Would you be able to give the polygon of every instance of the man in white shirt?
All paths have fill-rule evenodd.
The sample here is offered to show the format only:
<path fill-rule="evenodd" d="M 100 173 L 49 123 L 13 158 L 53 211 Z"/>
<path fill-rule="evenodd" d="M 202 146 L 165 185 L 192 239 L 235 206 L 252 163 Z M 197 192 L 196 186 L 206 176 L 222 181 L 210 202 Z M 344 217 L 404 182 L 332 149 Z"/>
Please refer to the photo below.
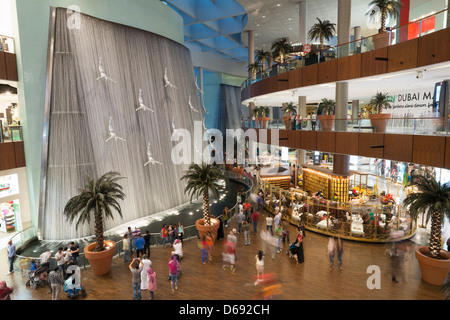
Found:
<path fill-rule="evenodd" d="M 267 216 L 266 219 L 266 230 L 268 231 L 270 229 L 272 237 L 273 235 L 273 218 L 271 216 Z"/>
<path fill-rule="evenodd" d="M 315 131 L 316 123 L 317 116 L 316 113 L 313 113 L 311 119 L 312 130 Z"/>
<path fill-rule="evenodd" d="M 55 255 L 55 260 L 56 258 L 58 268 L 58 272 L 62 274 L 63 279 L 67 278 L 66 277 L 65 259 L 65 252 L 63 252 L 63 248 L 61 247 L 60 247 Z"/>
<path fill-rule="evenodd" d="M 173 247 L 174 251 L 172 251 L 172 255 L 177 255 L 179 258 L 180 261 L 183 256 L 182 245 L 182 243 L 177 239 L 176 239 L 173 245 Z"/>
<path fill-rule="evenodd" d="M 274 224 L 275 228 L 280 224 L 281 220 L 281 212 L 279 209 L 277 213 L 275 216 L 274 220 Z"/>

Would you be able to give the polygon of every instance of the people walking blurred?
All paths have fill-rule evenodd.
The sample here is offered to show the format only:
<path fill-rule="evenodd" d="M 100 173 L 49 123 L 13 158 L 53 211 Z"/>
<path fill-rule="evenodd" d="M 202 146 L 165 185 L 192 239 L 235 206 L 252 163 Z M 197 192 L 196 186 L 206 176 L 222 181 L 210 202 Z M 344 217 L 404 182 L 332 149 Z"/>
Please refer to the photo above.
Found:
<path fill-rule="evenodd" d="M 151 236 L 149 230 L 146 230 L 144 237 L 143 237 L 145 242 L 144 247 L 143 254 L 150 258 L 150 240 Z"/>
<path fill-rule="evenodd" d="M 169 274 L 171 281 L 171 287 L 173 293 L 174 291 L 174 290 L 178 289 L 178 284 L 179 266 L 179 262 L 176 256 L 172 254 L 171 258 L 168 263 L 169 270 Z"/>
<path fill-rule="evenodd" d="M 270 228 L 271 235 L 273 236 L 273 219 L 269 214 L 266 218 L 266 229 L 268 232 Z"/>
<path fill-rule="evenodd" d="M 14 267 L 13 269 L 14 263 L 14 261 L 16 257 L 16 250 L 15 246 L 11 240 L 9 240 L 8 243 L 7 247 L 7 251 L 9 266 L 9 272 L 6 274 L 8 275 L 14 272 Z"/>
<path fill-rule="evenodd" d="M 334 263 L 334 259 L 336 248 L 336 242 L 334 237 L 330 237 L 328 242 L 327 249 L 329 261 L 330 266 L 330 270 L 332 270 L 332 267 Z"/>
<path fill-rule="evenodd" d="M 276 249 L 277 253 L 280 253 L 281 251 L 282 235 L 283 229 L 281 225 L 282 224 L 278 224 L 275 228 L 276 245 Z"/>
<path fill-rule="evenodd" d="M 256 262 L 256 266 L 257 276 L 258 278 L 264 274 L 264 254 L 262 250 L 259 250 L 257 255 L 255 256 Z"/>
<path fill-rule="evenodd" d="M 252 215 L 251 213 L 251 218 L 253 226 L 253 229 L 255 233 L 257 232 L 257 228 L 258 222 L 260 215 L 260 214 L 257 210 L 253 212 L 253 206 L 251 209 Z"/>
<path fill-rule="evenodd" d="M 150 300 L 154 300 L 154 292 L 156 291 L 157 287 L 156 274 L 151 267 L 150 267 L 147 272 L 148 290 L 150 294 Z"/>
<path fill-rule="evenodd" d="M 14 289 L 7 286 L 7 285 L 5 281 L 1 281 L 0 284 L 0 300 L 11 300 L 11 296 L 10 298 L 11 293 L 13 293 Z"/>
<path fill-rule="evenodd" d="M 133 296 L 134 300 L 140 300 L 141 298 L 141 274 L 143 267 L 143 265 L 140 258 L 134 258 L 131 262 L 129 266 L 129 268 L 132 274 L 132 276 Z"/>
<path fill-rule="evenodd" d="M 122 247 L 124 254 L 124 258 L 123 258 L 125 263 L 129 261 L 131 256 L 131 251 L 130 242 L 127 233 L 125 233 L 122 239 Z"/>
<path fill-rule="evenodd" d="M 245 219 L 242 223 L 244 235 L 244 245 L 250 245 L 250 223 Z"/>

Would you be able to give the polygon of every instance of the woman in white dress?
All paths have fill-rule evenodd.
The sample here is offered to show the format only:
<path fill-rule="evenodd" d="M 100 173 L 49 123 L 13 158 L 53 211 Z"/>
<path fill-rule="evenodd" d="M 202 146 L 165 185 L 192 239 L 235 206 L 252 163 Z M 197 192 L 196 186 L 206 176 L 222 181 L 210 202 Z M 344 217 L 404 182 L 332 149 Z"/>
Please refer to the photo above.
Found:
<path fill-rule="evenodd" d="M 149 284 L 147 275 L 148 271 L 148 270 L 152 264 L 151 260 L 145 255 L 144 254 L 141 263 L 142 267 L 143 266 L 141 273 L 141 290 L 148 290 L 148 284 Z"/>

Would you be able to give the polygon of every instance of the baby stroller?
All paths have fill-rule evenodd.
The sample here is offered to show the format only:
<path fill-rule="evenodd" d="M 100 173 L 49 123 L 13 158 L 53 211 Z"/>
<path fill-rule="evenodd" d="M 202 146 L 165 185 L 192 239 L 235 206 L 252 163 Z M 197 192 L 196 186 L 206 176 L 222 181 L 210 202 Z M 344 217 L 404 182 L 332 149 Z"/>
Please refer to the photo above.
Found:
<path fill-rule="evenodd" d="M 286 251 L 286 255 L 289 255 L 289 258 L 293 258 L 297 253 L 297 251 L 298 247 L 296 246 L 297 242 L 292 242 L 289 246 L 288 250 Z"/>
<path fill-rule="evenodd" d="M 87 294 L 85 288 L 82 283 L 78 284 L 75 284 L 75 277 L 76 276 L 72 275 L 64 282 L 64 284 L 63 288 L 65 293 L 67 293 L 68 299 L 71 299 L 81 293 L 82 297 L 86 297 Z"/>
<path fill-rule="evenodd" d="M 44 263 L 35 270 L 28 273 L 28 277 L 29 279 L 26 284 L 26 286 L 28 286 L 34 289 L 36 289 L 40 286 L 46 285 L 49 286 L 47 275 L 48 275 L 49 267 L 49 263 Z"/>

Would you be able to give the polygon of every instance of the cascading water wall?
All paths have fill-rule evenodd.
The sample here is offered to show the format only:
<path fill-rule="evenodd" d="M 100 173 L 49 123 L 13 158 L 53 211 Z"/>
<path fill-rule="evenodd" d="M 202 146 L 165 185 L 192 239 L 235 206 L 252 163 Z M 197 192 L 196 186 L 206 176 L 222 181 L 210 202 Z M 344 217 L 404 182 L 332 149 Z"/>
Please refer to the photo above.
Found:
<path fill-rule="evenodd" d="M 172 148 L 178 143 L 171 140 L 174 129 L 184 128 L 193 135 L 194 131 L 194 121 L 201 121 L 204 115 L 199 102 L 194 73 L 189 50 L 178 43 L 153 33 L 117 24 L 80 14 L 79 28 L 70 28 L 67 21 L 70 17 L 65 8 L 55 8 L 56 16 L 52 30 L 54 37 L 53 60 L 51 76 L 51 100 L 49 104 L 48 133 L 44 140 L 43 165 L 43 172 L 38 229 L 43 240 L 63 240 L 93 236 L 92 222 L 75 228 L 75 223 L 69 223 L 63 214 L 64 206 L 70 198 L 77 195 L 86 182 L 86 174 L 96 179 L 108 171 L 117 171 L 124 177 L 121 181 L 126 197 L 121 203 L 123 218 L 117 215 L 114 220 L 105 221 L 105 230 L 189 202 L 189 198 L 184 192 L 185 183 L 179 181 L 189 164 L 174 165 L 171 156 Z"/>

